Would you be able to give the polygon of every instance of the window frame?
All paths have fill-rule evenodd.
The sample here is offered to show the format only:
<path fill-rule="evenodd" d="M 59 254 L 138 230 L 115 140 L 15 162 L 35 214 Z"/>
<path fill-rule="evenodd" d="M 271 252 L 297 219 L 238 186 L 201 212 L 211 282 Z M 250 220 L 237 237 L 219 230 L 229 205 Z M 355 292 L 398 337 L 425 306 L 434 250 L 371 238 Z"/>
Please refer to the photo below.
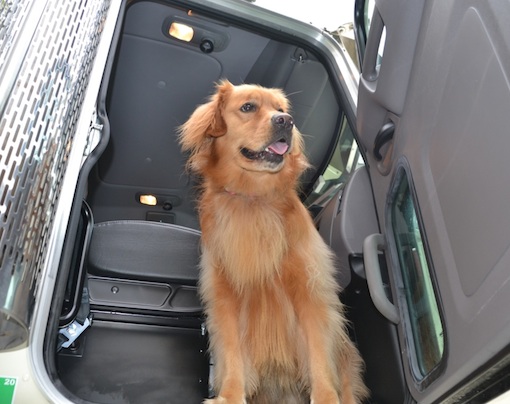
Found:
<path fill-rule="evenodd" d="M 448 347 L 449 343 L 443 305 L 439 291 L 438 284 L 421 213 L 409 163 L 403 156 L 396 165 L 387 197 L 385 212 L 387 249 L 389 256 L 389 266 L 395 287 L 393 290 L 394 298 L 398 303 L 401 313 L 401 322 L 398 327 L 399 337 L 407 349 L 401 350 L 407 354 L 407 363 L 403 364 L 408 370 L 417 391 L 423 391 L 445 371 L 449 351 Z M 400 262 L 396 236 L 393 227 L 393 212 L 394 204 L 404 177 L 407 181 L 410 195 L 413 205 L 427 263 L 429 275 L 442 328 L 443 336 L 443 349 L 441 358 L 427 374 L 423 375 L 418 364 L 417 352 L 410 317 L 410 306 L 407 300 L 402 268 Z"/>

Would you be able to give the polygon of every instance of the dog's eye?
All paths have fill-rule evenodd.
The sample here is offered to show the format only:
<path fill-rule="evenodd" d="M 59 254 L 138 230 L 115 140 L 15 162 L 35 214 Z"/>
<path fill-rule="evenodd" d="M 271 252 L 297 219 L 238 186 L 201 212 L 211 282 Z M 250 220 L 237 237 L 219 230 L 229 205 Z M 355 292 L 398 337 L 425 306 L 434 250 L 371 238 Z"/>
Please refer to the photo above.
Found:
<path fill-rule="evenodd" d="M 278 108 L 278 111 L 282 113 L 284 113 L 284 110 L 282 108 Z"/>
<path fill-rule="evenodd" d="M 252 103 L 248 103 L 250 102 L 243 104 L 240 109 L 241 112 L 252 112 L 256 110 L 256 106 Z"/>

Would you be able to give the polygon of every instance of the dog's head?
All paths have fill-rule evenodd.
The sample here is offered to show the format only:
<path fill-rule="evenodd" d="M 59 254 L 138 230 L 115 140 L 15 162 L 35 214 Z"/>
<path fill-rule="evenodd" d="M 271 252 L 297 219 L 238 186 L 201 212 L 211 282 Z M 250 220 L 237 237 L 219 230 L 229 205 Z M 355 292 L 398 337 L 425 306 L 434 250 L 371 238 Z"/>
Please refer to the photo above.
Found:
<path fill-rule="evenodd" d="M 226 80 L 218 84 L 216 92 L 207 103 L 198 107 L 185 124 L 180 127 L 180 140 L 183 150 L 190 152 L 189 164 L 190 168 L 219 187 L 227 188 L 231 187 L 240 192 L 261 193 L 265 190 L 277 188 L 280 182 L 287 182 L 294 186 L 299 176 L 308 165 L 303 153 L 303 142 L 301 134 L 295 127 L 293 118 L 289 113 L 289 102 L 281 90 L 265 88 L 255 85 L 245 85 L 235 86 Z"/>

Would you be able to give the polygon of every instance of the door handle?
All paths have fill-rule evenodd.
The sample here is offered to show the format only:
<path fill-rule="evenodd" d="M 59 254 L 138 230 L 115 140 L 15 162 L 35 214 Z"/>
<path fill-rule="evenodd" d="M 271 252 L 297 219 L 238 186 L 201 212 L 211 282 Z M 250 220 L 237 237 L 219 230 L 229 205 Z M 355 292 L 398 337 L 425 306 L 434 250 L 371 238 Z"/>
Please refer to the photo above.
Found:
<path fill-rule="evenodd" d="M 378 161 L 382 160 L 381 150 L 382 146 L 388 142 L 393 139 L 395 129 L 395 125 L 393 122 L 389 122 L 384 124 L 379 131 L 376 136 L 374 142 L 374 147 L 373 152 L 374 158 Z"/>
<path fill-rule="evenodd" d="M 400 317 L 396 306 L 388 300 L 384 289 L 379 262 L 378 251 L 384 249 L 386 243 L 383 235 L 376 233 L 366 237 L 363 243 L 363 252 L 365 271 L 370 295 L 374 304 L 381 314 L 394 324 L 398 324 L 400 321 Z"/>

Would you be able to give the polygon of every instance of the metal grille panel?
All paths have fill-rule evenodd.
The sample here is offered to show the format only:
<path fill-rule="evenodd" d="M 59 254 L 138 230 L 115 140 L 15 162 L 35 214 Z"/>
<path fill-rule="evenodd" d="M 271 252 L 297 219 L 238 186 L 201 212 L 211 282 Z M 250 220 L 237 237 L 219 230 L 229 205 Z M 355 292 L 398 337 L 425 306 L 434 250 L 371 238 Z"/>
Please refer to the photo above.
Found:
<path fill-rule="evenodd" d="M 0 121 L 0 349 L 8 349 L 19 345 L 26 339 L 30 316 L 35 300 L 38 276 L 44 263 L 45 249 L 60 189 L 75 131 L 75 127 L 109 3 L 102 0 L 81 0 L 71 1 L 49 0 L 40 19 Z"/>
<path fill-rule="evenodd" d="M 26 0 L 14 1 L 16 0 L 0 0 L 0 77 L 2 77 L 2 71 L 5 67 L 5 63 L 12 48 L 13 43 L 20 30 L 23 25 L 26 16 L 29 9 L 30 1 Z"/>

